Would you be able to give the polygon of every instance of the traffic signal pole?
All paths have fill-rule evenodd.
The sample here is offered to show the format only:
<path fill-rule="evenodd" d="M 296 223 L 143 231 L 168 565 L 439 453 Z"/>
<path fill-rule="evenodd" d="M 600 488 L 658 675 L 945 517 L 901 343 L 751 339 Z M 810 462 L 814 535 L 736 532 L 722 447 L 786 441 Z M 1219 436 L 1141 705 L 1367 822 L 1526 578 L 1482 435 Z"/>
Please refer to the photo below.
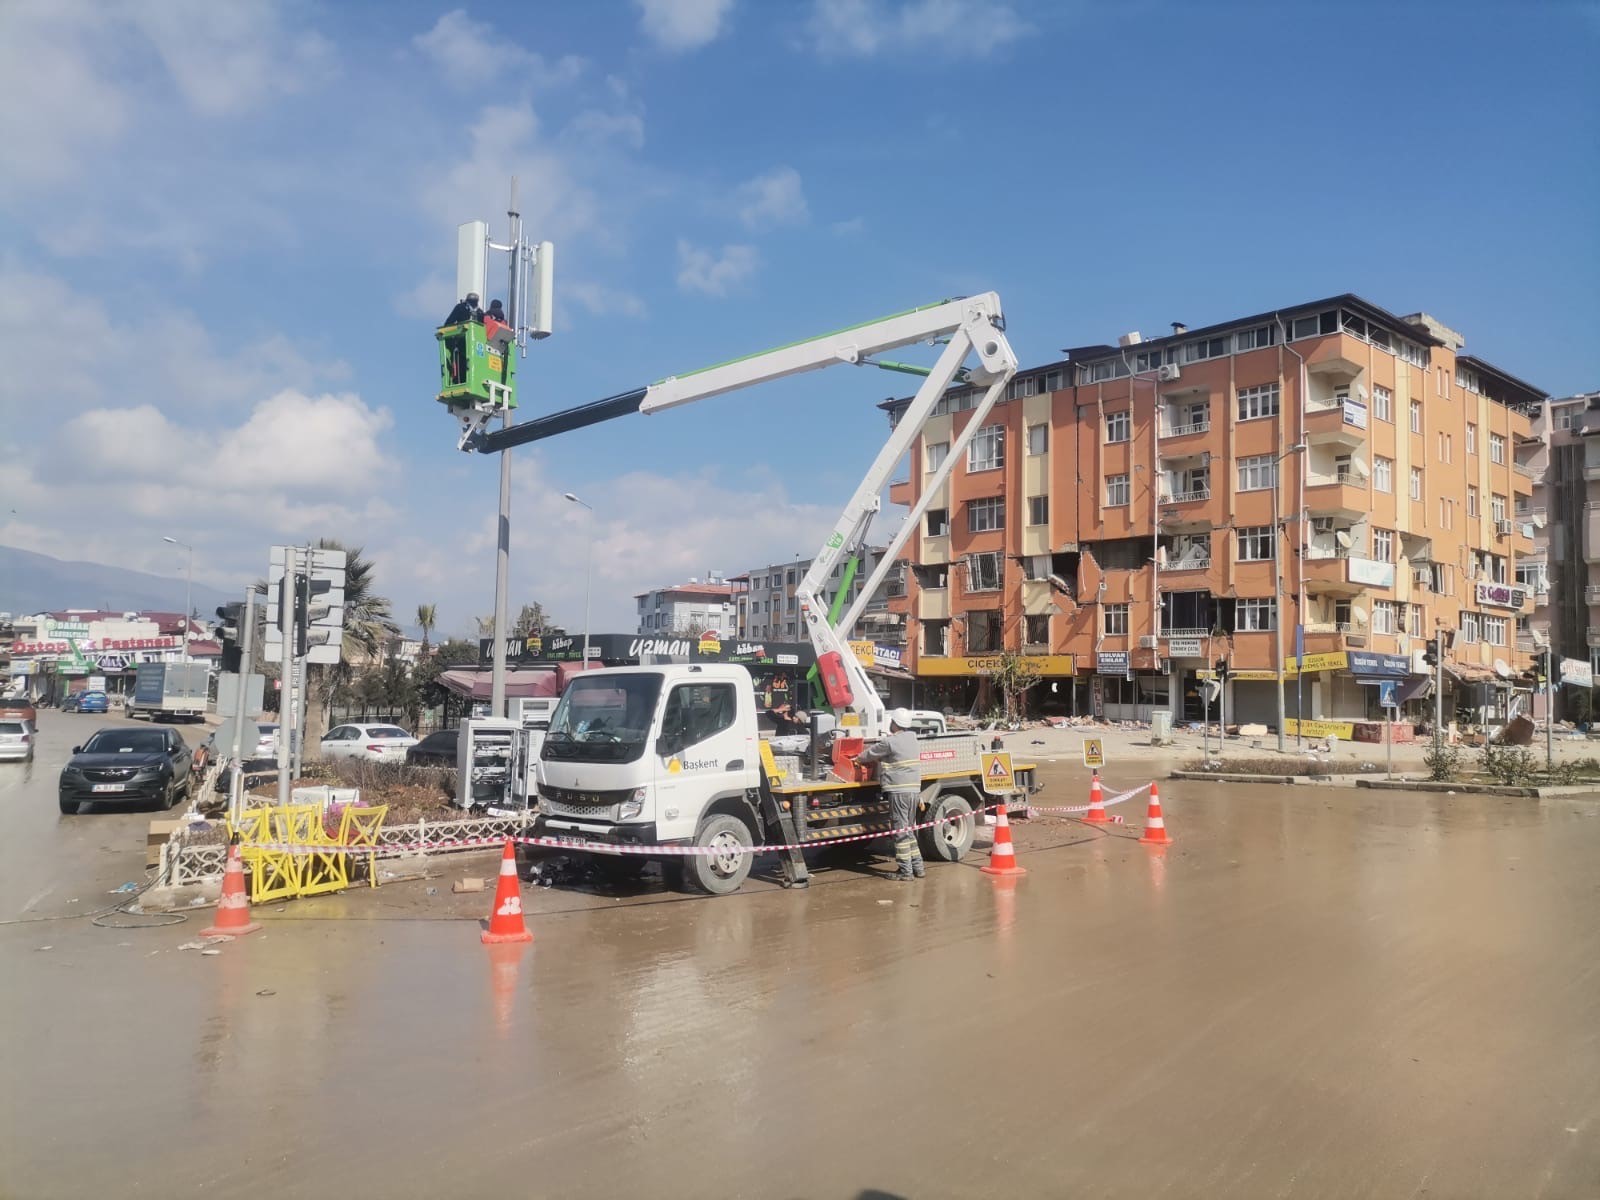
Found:
<path fill-rule="evenodd" d="M 242 815 L 243 776 L 242 747 L 242 732 L 247 714 L 247 687 L 253 665 L 256 587 L 252 585 L 246 589 L 242 623 L 242 652 L 240 669 L 237 675 L 237 690 L 231 758 L 233 770 L 229 791 L 229 812 L 231 821 L 237 823 Z"/>
<path fill-rule="evenodd" d="M 1547 775 L 1553 772 L 1553 730 L 1554 660 L 1553 649 L 1547 648 L 1544 653 L 1546 696 L 1546 729 Z"/>

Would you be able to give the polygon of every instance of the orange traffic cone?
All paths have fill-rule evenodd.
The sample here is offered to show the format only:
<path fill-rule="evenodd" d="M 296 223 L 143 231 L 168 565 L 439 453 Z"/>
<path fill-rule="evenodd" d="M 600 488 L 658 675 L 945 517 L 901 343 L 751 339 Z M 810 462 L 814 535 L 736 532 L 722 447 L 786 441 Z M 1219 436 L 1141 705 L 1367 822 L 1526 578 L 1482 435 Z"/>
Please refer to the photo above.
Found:
<path fill-rule="evenodd" d="M 1026 874 L 1026 869 L 1017 865 L 1005 801 L 1002 798 L 996 810 L 996 826 L 989 864 L 981 868 L 982 873 L 998 876 L 1020 876 Z"/>
<path fill-rule="evenodd" d="M 1156 783 L 1152 782 L 1150 788 L 1150 797 L 1145 828 L 1139 842 L 1149 844 L 1170 844 L 1173 840 L 1168 836 L 1165 826 Z"/>
<path fill-rule="evenodd" d="M 481 939 L 484 944 L 531 942 L 534 937 L 525 925 L 513 841 L 508 837 L 505 842 L 493 907 L 487 929 L 482 932 Z"/>
<path fill-rule="evenodd" d="M 257 931 L 262 927 L 251 921 L 240 848 L 238 842 L 229 846 L 222 888 L 213 925 L 201 931 L 201 936 L 229 935 L 240 936 Z"/>
<path fill-rule="evenodd" d="M 1093 774 L 1090 790 L 1089 809 L 1082 819 L 1086 822 L 1095 823 L 1107 823 L 1109 819 L 1104 809 L 1102 787 L 1097 769 Z"/>

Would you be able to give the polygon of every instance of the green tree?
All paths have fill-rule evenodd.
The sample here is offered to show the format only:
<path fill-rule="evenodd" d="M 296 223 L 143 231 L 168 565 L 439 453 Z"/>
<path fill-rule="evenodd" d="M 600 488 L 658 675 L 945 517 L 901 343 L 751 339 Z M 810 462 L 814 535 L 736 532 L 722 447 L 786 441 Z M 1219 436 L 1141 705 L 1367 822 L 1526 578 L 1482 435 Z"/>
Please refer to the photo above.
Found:
<path fill-rule="evenodd" d="M 1008 652 L 1002 654 L 989 675 L 1001 694 L 1006 720 L 1011 721 L 1019 719 L 1023 694 L 1043 677 L 1027 656 Z"/>
<path fill-rule="evenodd" d="M 522 605 L 513 627 L 513 636 L 522 637 L 545 634 L 553 628 L 541 604 L 535 603 Z"/>
<path fill-rule="evenodd" d="M 424 657 L 428 654 L 430 647 L 430 636 L 437 622 L 436 605 L 432 603 L 418 604 L 416 615 L 416 623 L 421 629 L 421 643 L 420 654 Z"/>
<path fill-rule="evenodd" d="M 412 674 L 412 680 L 417 692 L 419 706 L 433 707 L 443 703 L 447 691 L 436 681 L 441 673 L 453 666 L 476 664 L 478 660 L 478 649 L 476 644 L 468 640 L 450 638 L 440 643 L 428 658 L 419 662 Z"/>
<path fill-rule="evenodd" d="M 325 710 L 336 687 L 352 679 L 355 663 L 376 664 L 383 662 L 385 650 L 401 632 L 392 615 L 392 603 L 375 591 L 372 562 L 364 557 L 363 548 L 347 546 L 337 540 L 323 538 L 316 543 L 318 549 L 343 550 L 347 555 L 344 591 L 344 618 L 340 661 L 335 664 L 317 664 L 308 667 L 306 730 L 306 748 L 313 751 L 326 729 Z"/>

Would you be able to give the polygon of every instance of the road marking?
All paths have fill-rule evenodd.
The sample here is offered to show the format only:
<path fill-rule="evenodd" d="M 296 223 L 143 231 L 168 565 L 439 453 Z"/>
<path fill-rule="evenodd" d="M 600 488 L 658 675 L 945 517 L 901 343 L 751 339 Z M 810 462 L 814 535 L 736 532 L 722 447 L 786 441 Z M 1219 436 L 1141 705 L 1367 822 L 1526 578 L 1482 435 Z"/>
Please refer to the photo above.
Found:
<path fill-rule="evenodd" d="M 27 902 L 22 910 L 25 913 L 31 911 L 39 902 L 55 890 L 55 885 L 50 885 L 38 892 Z"/>

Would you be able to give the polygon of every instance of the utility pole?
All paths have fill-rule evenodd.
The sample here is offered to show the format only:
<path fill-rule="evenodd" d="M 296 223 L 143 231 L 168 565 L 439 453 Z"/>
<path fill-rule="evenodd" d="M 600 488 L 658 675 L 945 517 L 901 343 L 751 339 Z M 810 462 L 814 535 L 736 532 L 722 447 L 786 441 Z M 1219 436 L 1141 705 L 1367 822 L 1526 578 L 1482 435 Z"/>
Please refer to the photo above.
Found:
<path fill-rule="evenodd" d="M 490 715 L 500 718 L 506 717 L 506 651 L 509 628 L 508 608 L 511 474 L 510 450 L 501 452 L 500 463 L 493 648 Z M 512 177 L 508 215 L 511 250 L 507 302 L 513 330 L 520 330 L 524 323 L 519 308 L 518 284 L 521 267 L 522 233 L 517 191 L 517 179 Z M 502 429 L 509 428 L 515 416 L 509 402 L 502 413 Z"/>
<path fill-rule="evenodd" d="M 295 627 L 295 598 L 302 559 L 299 547 L 285 547 L 285 571 L 279 589 L 279 609 L 277 620 L 282 639 L 280 666 L 279 735 L 277 743 L 278 802 L 281 807 L 289 805 L 292 768 L 291 744 L 298 721 L 295 713 L 293 680 L 296 642 Z"/>
<path fill-rule="evenodd" d="M 230 782 L 229 797 L 229 816 L 236 823 L 242 815 L 243 775 L 242 746 L 243 728 L 247 714 L 247 687 L 253 668 L 255 609 L 256 587 L 252 585 L 246 589 L 242 637 L 242 655 L 238 678 L 237 697 L 234 718 L 234 733 L 232 749 L 233 774 Z"/>
<path fill-rule="evenodd" d="M 1444 657 L 1445 642 L 1442 630 L 1436 625 L 1435 646 L 1434 650 L 1435 664 L 1435 716 L 1434 745 L 1436 757 L 1442 747 L 1443 729 L 1442 715 L 1443 709 Z"/>
<path fill-rule="evenodd" d="M 1553 772 L 1553 726 L 1554 664 L 1553 649 L 1548 647 L 1543 652 L 1545 671 L 1546 699 L 1546 729 L 1547 775 Z"/>

